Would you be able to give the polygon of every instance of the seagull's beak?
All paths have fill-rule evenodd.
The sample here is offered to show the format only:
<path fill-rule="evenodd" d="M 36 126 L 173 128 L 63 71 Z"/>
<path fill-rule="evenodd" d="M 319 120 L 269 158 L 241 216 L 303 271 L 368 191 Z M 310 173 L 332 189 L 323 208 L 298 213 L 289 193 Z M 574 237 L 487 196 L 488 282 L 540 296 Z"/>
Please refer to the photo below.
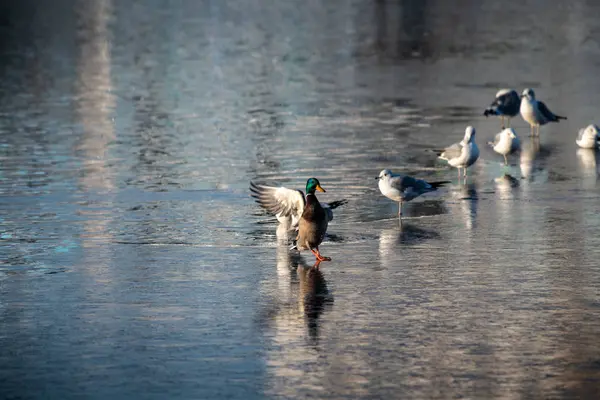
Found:
<path fill-rule="evenodd" d="M 522 94 L 521 93 L 520 98 L 522 98 L 526 97 L 526 95 Z"/>
<path fill-rule="evenodd" d="M 379 180 L 380 178 L 378 175 L 376 178 L 375 176 L 375 180 Z"/>
<path fill-rule="evenodd" d="M 326 192 L 325 188 L 324 190 L 320 185 L 318 185 L 316 186 L 316 190 L 317 190 L 321 192 Z"/>

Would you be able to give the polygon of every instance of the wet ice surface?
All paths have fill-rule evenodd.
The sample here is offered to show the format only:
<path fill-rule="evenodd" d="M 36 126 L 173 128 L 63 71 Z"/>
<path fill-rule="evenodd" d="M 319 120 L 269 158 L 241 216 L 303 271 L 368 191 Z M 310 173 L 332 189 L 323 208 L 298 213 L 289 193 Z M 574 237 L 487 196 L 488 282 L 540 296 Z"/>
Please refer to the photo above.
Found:
<path fill-rule="evenodd" d="M 262 397 L 365 398 L 596 398 L 600 376 L 600 267 L 600 227 L 596 153 L 575 147 L 576 131 L 596 121 L 599 89 L 596 5 L 582 3 L 539 10 L 533 2 L 489 2 L 452 9 L 448 2 L 294 2 L 247 6 L 232 2 L 130 3 L 99 1 L 4 7 L 0 92 L 0 384 L 3 398 L 258 398 Z M 276 222 L 251 201 L 247 188 L 250 180 L 278 182 L 301 190 L 309 176 L 317 176 L 327 191 L 320 200 L 350 199 L 348 204 L 337 210 L 322 251 L 334 260 L 312 270 L 313 256 L 292 254 L 276 237 Z M 499 121 L 481 115 L 499 87 L 531 86 L 553 111 L 570 119 L 542 128 L 540 141 L 530 141 L 526 124 L 518 116 L 512 123 L 525 145 L 521 156 L 512 156 L 509 168 L 484 144 L 499 131 Z M 452 185 L 407 204 L 403 226 L 396 220 L 397 205 L 379 194 L 374 178 L 383 167 L 431 180 L 450 179 Z M 465 185 L 427 150 L 459 141 L 467 124 L 475 126 L 482 154 Z M 498 29 L 498 21 L 511 21 L 510 29 Z"/>

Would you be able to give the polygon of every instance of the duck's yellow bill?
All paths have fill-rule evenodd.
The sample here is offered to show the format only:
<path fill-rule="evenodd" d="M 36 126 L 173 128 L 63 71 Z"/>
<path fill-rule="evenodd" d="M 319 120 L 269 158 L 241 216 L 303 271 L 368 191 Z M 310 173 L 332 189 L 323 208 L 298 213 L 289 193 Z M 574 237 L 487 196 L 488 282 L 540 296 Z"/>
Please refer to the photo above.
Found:
<path fill-rule="evenodd" d="M 321 192 L 326 192 L 325 188 L 324 190 L 319 184 L 318 186 L 317 184 L 316 189 Z"/>

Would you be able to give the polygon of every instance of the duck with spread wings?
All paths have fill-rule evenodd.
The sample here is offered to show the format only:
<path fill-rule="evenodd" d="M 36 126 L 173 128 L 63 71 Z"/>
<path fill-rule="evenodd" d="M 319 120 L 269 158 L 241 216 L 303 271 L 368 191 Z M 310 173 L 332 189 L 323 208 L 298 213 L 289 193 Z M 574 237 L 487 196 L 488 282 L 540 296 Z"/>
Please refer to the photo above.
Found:
<path fill-rule="evenodd" d="M 346 203 L 348 200 L 341 200 L 330 203 L 320 203 L 316 196 L 315 191 L 325 192 L 317 178 L 309 178 L 306 184 L 306 197 L 302 191 L 283 187 L 270 186 L 251 182 L 250 187 L 251 194 L 263 208 L 276 215 L 278 221 L 289 229 L 297 229 L 297 234 L 295 247 L 299 250 L 311 250 L 318 261 L 330 261 L 329 257 L 322 256 L 318 248 L 325 236 L 329 222 L 334 218 L 332 210 Z"/>

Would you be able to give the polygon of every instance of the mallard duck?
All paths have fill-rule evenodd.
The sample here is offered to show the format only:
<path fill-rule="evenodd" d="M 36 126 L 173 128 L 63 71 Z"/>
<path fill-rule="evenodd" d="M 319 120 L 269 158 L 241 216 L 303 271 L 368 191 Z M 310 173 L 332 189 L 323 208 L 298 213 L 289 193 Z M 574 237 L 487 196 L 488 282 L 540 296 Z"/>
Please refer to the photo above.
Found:
<path fill-rule="evenodd" d="M 316 191 L 325 192 L 316 178 L 309 178 L 306 184 L 306 198 L 302 191 L 283 187 L 275 187 L 251 182 L 250 187 L 251 194 L 262 207 L 275 215 L 280 223 L 288 227 L 297 229 L 296 243 L 294 247 L 300 250 L 311 250 L 318 261 L 327 261 L 331 259 L 321 255 L 318 248 L 324 238 L 328 224 L 333 218 L 332 210 L 346 203 L 345 199 L 330 203 L 320 203 L 315 195 Z"/>
<path fill-rule="evenodd" d="M 437 190 L 437 188 L 449 182 L 450 181 L 430 182 L 405 175 L 401 175 L 393 174 L 389 169 L 385 169 L 380 172 L 379 176 L 375 178 L 379 181 L 378 184 L 380 190 L 383 195 L 399 203 L 399 210 L 398 214 L 401 219 L 402 215 L 402 208 L 403 202 L 407 202 L 425 193 Z"/>
<path fill-rule="evenodd" d="M 523 119 L 530 124 L 531 130 L 531 136 L 535 135 L 539 136 L 539 127 L 549 122 L 558 122 L 562 119 L 568 119 L 565 117 L 556 115 L 550 111 L 544 103 L 536 100 L 534 90 L 527 88 L 522 92 L 521 99 L 520 112 Z"/>
<path fill-rule="evenodd" d="M 492 147 L 494 151 L 504 156 L 505 165 L 508 165 L 507 155 L 512 154 L 516 152 L 520 149 L 520 142 L 517 136 L 515 131 L 511 128 L 506 128 L 496 135 L 493 142 L 487 142 Z"/>
<path fill-rule="evenodd" d="M 465 136 L 461 142 L 455 143 L 445 149 L 436 151 L 440 159 L 448 161 L 448 164 L 458 169 L 459 179 L 460 177 L 460 170 L 463 169 L 463 176 L 467 177 L 467 168 L 473 164 L 479 158 L 479 150 L 475 141 L 475 137 L 476 131 L 472 126 L 468 126 L 465 131 Z"/>
<path fill-rule="evenodd" d="M 504 120 L 506 117 L 508 127 L 510 127 L 510 118 L 514 117 L 519 114 L 521 99 L 517 92 L 512 89 L 502 89 L 497 92 L 495 99 L 491 104 L 484 112 L 484 116 L 493 115 L 498 115 L 501 119 L 502 129 L 505 128 Z"/>

